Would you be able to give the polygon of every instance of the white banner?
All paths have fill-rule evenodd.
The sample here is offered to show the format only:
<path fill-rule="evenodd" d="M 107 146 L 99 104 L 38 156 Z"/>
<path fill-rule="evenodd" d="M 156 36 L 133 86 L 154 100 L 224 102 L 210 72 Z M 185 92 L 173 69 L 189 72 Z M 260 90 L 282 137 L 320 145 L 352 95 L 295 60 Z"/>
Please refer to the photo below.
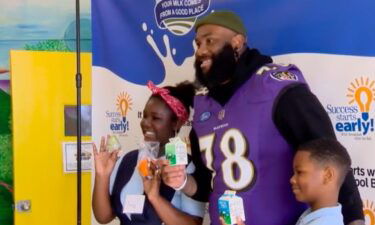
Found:
<path fill-rule="evenodd" d="M 373 12 L 375 2 L 370 0 L 360 1 L 303 1 L 287 0 L 279 1 L 241 0 L 235 1 L 225 0 L 221 1 L 207 0 L 188 1 L 162 0 L 137 2 L 133 0 L 107 1 L 92 1 L 93 34 L 93 139 L 97 144 L 101 135 L 116 134 L 125 150 L 135 149 L 141 137 L 139 116 L 150 94 L 145 85 L 147 81 L 151 80 L 160 86 L 169 85 L 184 80 L 194 78 L 194 32 L 192 28 L 197 18 L 213 10 L 228 9 L 235 11 L 242 17 L 248 30 L 248 46 L 257 48 L 265 54 L 272 55 L 275 62 L 296 64 L 303 72 L 312 90 L 318 97 L 331 118 L 337 137 L 347 148 L 352 158 L 354 174 L 362 196 L 367 225 L 375 225 L 375 167 L 373 162 L 375 158 L 375 129 L 374 125 L 375 111 L 375 36 Z"/>

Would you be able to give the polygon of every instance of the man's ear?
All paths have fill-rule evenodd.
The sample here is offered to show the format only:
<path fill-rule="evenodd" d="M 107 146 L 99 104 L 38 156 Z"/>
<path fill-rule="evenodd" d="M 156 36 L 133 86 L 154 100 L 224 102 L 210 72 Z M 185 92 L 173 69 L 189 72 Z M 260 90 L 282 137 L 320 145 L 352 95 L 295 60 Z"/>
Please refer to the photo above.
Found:
<path fill-rule="evenodd" d="M 245 44 L 246 40 L 246 38 L 241 34 L 236 34 L 231 40 L 231 44 L 233 49 L 236 51 L 238 51 L 242 49 Z M 236 52 L 239 53 L 241 52 Z"/>
<path fill-rule="evenodd" d="M 331 166 L 327 166 L 326 168 L 325 166 L 324 173 L 323 183 L 326 184 L 327 184 L 334 181 L 334 178 L 338 175 L 335 173 L 337 173 L 335 169 Z"/>

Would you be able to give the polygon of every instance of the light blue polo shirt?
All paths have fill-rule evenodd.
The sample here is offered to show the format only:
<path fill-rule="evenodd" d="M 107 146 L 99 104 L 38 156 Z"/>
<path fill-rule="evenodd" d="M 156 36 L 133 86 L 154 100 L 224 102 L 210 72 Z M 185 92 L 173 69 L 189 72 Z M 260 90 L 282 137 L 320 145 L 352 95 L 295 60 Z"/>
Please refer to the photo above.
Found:
<path fill-rule="evenodd" d="M 316 210 L 312 212 L 311 213 L 311 208 L 307 209 L 300 217 L 296 224 L 297 225 L 344 225 L 343 221 L 343 217 L 341 211 L 342 206 L 339 204 L 335 207 L 327 207 Z"/>

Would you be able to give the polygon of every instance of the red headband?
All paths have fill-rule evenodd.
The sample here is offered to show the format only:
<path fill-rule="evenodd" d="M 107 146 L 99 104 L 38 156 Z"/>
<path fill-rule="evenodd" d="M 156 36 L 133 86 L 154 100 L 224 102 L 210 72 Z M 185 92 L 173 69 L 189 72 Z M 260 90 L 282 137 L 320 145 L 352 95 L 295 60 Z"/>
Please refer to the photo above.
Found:
<path fill-rule="evenodd" d="M 151 90 L 153 95 L 159 95 L 170 107 L 180 120 L 184 123 L 188 120 L 188 115 L 187 111 L 185 107 L 182 103 L 181 101 L 174 97 L 169 94 L 169 90 L 168 89 L 156 87 L 152 81 L 149 81 L 147 85 L 150 90 Z"/>

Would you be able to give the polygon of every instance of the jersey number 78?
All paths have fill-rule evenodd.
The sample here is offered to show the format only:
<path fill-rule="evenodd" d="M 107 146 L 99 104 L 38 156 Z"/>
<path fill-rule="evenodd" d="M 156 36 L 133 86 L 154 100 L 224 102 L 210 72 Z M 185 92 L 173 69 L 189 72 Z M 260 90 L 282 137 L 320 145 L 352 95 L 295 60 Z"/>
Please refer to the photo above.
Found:
<path fill-rule="evenodd" d="M 206 167 L 213 171 L 212 183 L 216 175 L 216 171 L 213 167 L 214 159 L 214 154 L 220 154 L 218 150 L 223 154 L 225 158 L 221 163 L 221 168 L 224 182 L 229 189 L 239 191 L 248 188 L 252 183 L 255 176 L 254 166 L 252 162 L 248 159 L 249 149 L 246 138 L 239 129 L 231 128 L 224 133 L 219 141 L 219 149 L 216 150 L 213 149 L 216 137 L 215 133 L 208 134 L 199 138 L 199 143 L 201 152 L 204 152 L 206 161 Z M 237 177 L 235 174 L 235 168 L 238 168 L 238 172 Z"/>

